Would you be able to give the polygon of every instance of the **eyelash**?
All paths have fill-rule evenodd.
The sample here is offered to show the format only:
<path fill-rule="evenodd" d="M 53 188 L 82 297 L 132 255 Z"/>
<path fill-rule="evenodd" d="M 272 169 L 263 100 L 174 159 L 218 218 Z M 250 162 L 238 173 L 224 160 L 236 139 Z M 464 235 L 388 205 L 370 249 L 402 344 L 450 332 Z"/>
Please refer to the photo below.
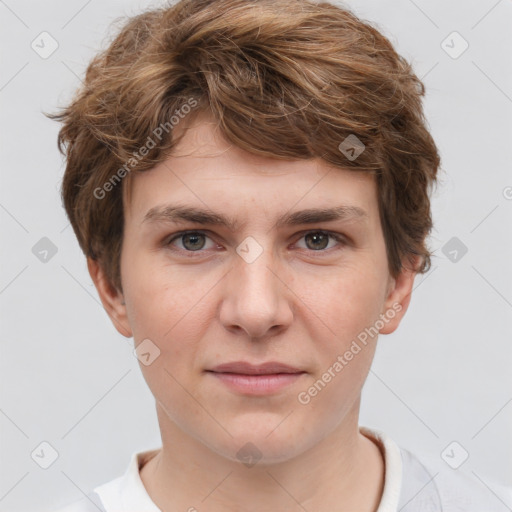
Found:
<path fill-rule="evenodd" d="M 170 247 L 172 251 L 178 252 L 187 253 L 187 257 L 196 257 L 195 254 L 199 254 L 206 252 L 202 249 L 195 251 L 191 251 L 184 249 L 173 249 L 171 246 L 172 242 L 179 239 L 188 234 L 199 234 L 211 239 L 205 231 L 199 230 L 188 230 L 173 234 L 171 238 L 167 238 L 164 244 L 166 247 Z M 327 235 L 337 241 L 342 247 L 348 245 L 347 239 L 341 235 L 337 233 L 324 230 L 310 230 L 303 233 L 299 240 L 310 234 L 315 234 L 319 233 Z M 329 249 L 323 249 L 315 251 L 306 249 L 308 252 L 315 253 L 329 253 L 333 250 L 339 250 L 340 248 L 333 247 Z"/>

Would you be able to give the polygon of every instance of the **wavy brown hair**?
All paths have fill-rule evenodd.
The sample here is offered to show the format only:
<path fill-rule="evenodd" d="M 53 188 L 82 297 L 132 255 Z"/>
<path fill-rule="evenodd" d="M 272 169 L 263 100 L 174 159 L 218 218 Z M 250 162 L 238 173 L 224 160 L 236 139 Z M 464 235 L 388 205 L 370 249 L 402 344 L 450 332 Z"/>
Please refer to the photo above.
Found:
<path fill-rule="evenodd" d="M 390 41 L 368 22 L 364 22 L 346 8 L 312 0 L 182 0 L 175 4 L 151 10 L 126 19 L 114 39 L 88 65 L 83 83 L 70 103 L 57 114 L 44 114 L 63 123 L 58 135 L 58 147 L 67 160 L 61 189 L 63 203 L 84 255 L 99 261 L 111 285 L 121 291 L 120 258 L 123 234 L 123 189 L 127 187 L 132 172 L 143 172 L 165 159 L 180 140 L 169 128 L 159 140 L 152 136 L 156 128 L 166 124 L 192 97 L 198 104 L 186 117 L 191 122 L 200 111 L 212 115 L 227 141 L 251 153 L 283 159 L 308 159 L 318 157 L 339 168 L 374 174 L 377 184 L 380 219 L 385 240 L 390 274 L 395 278 L 403 267 L 420 255 L 419 274 L 429 270 L 432 256 L 424 242 L 432 227 L 429 195 L 440 164 L 440 156 L 426 125 L 421 99 L 426 89 L 407 61 L 395 51 Z M 353 160 L 338 148 L 348 135 L 356 136 L 365 146 L 364 151 Z M 117 175 L 120 185 L 104 186 Z M 159 142 L 148 150 L 148 136 Z M 135 160 L 144 145 L 147 153 Z"/>

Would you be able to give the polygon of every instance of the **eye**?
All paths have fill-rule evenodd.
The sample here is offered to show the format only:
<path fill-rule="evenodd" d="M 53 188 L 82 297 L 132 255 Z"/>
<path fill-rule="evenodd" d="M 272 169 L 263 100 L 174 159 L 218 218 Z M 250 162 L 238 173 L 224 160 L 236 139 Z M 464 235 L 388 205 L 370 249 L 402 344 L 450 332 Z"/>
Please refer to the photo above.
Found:
<path fill-rule="evenodd" d="M 337 234 L 325 231 L 310 231 L 301 237 L 306 241 L 306 248 L 316 252 L 320 252 L 328 248 L 333 248 L 328 246 L 330 238 L 342 245 L 346 243 L 342 236 Z"/>
<path fill-rule="evenodd" d="M 171 247 L 172 250 L 185 252 L 190 254 L 196 252 L 200 253 L 203 250 L 213 249 L 216 245 L 207 234 L 201 231 L 187 231 L 174 234 L 164 245 Z M 315 252 L 326 252 L 326 250 L 333 248 L 336 244 L 329 245 L 330 241 L 338 242 L 338 245 L 343 246 L 347 244 L 346 240 L 340 234 L 319 230 L 306 232 L 299 240 L 305 240 L 306 244 L 305 247 L 298 245 L 298 247 Z M 210 246 L 207 245 L 207 240 L 210 240 Z"/>
<path fill-rule="evenodd" d="M 205 243 L 205 239 L 210 239 L 207 235 L 199 231 L 191 231 L 179 233 L 172 237 L 166 244 L 167 245 L 171 246 L 175 240 L 182 242 L 182 247 L 177 248 L 189 252 L 196 252 L 201 250 L 205 248 Z M 208 249 L 213 247 L 206 247 Z"/>

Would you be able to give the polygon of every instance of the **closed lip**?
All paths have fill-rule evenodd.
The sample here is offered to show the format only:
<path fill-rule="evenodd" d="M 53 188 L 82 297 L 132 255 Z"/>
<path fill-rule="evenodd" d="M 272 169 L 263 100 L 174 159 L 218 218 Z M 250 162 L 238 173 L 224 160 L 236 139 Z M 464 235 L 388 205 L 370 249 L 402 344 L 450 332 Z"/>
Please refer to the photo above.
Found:
<path fill-rule="evenodd" d="M 230 373 L 250 375 L 264 375 L 284 373 L 292 374 L 293 373 L 304 373 L 303 371 L 297 368 L 283 363 L 272 361 L 259 364 L 253 364 L 243 361 L 236 361 L 234 362 L 226 363 L 218 365 L 208 371 L 219 373 Z"/>

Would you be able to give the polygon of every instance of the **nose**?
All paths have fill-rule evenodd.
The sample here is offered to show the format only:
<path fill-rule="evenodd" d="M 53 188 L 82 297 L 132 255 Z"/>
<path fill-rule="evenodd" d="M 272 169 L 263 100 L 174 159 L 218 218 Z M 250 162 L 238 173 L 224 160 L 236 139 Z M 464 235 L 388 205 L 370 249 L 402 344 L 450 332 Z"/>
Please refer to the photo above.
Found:
<path fill-rule="evenodd" d="M 253 340 L 259 340 L 279 334 L 286 330 L 293 320 L 293 310 L 291 302 L 293 295 L 286 283 L 286 276 L 279 273 L 280 265 L 275 260 L 270 250 L 264 250 L 255 261 L 249 262 L 237 256 L 231 270 L 227 275 L 224 283 L 223 298 L 220 310 L 220 321 L 227 330 L 238 335 L 242 334 Z"/>

